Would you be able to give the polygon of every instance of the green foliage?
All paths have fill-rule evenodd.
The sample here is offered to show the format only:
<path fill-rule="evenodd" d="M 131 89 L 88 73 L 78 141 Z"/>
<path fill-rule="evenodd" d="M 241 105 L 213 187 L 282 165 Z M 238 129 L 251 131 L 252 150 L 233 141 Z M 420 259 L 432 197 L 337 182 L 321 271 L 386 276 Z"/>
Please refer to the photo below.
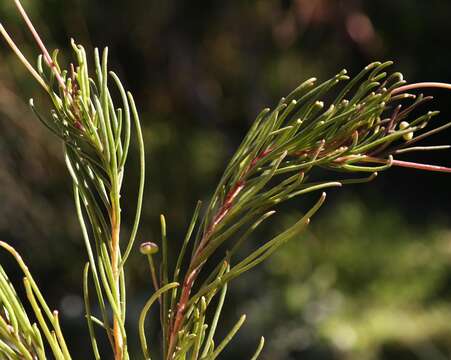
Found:
<path fill-rule="evenodd" d="M 417 106 L 426 100 L 421 96 L 403 112 L 397 103 L 412 96 L 405 94 L 393 95 L 394 91 L 405 83 L 399 73 L 388 75 L 382 70 L 392 63 L 372 63 L 346 85 L 325 111 L 322 100 L 336 84 L 348 80 L 345 70 L 320 85 L 316 85 L 314 79 L 307 80 L 280 102 L 274 111 L 266 109 L 261 113 L 231 160 L 201 221 L 180 293 L 174 290 L 176 300 L 164 315 L 168 319 L 169 337 L 169 351 L 183 358 L 196 343 L 190 336 L 198 331 L 199 318 L 203 322 L 203 313 L 224 284 L 260 263 L 275 252 L 280 246 L 298 235 L 321 205 L 325 196 L 292 227 L 262 245 L 242 260 L 233 261 L 237 250 L 257 227 L 274 212 L 272 208 L 283 201 L 321 189 L 372 180 L 378 171 L 385 170 L 398 163 L 391 157 L 398 149 L 407 147 L 418 139 L 413 137 L 406 141 L 404 137 L 423 128 L 437 112 L 430 112 L 413 120 L 408 128 L 401 129 L 398 125 Z M 318 167 L 328 170 L 349 173 L 370 172 L 370 177 L 311 181 L 311 172 Z M 206 281 L 196 288 L 194 283 L 206 262 L 223 246 L 227 248 L 225 257 L 207 277 Z M 383 164 L 375 166 L 366 166 L 367 162 Z M 174 343 L 180 344 L 178 353 Z M 176 275 L 181 270 L 176 265 Z M 173 281 L 180 281 L 175 274 Z M 228 241 L 234 245 L 223 245 Z M 185 254 L 182 248 L 181 257 Z"/>
<path fill-rule="evenodd" d="M 15 259 L 19 265 L 25 276 L 23 280 L 27 298 L 33 310 L 38 323 L 31 323 L 22 303 L 9 279 L 0 265 L 0 303 L 2 310 L 0 316 L 0 354 L 7 359 L 25 359 L 29 360 L 38 359 L 46 359 L 46 352 L 43 340 L 42 332 L 48 344 L 55 359 L 70 359 L 69 352 L 60 325 L 58 311 L 51 311 L 30 272 L 18 253 L 9 245 L 0 241 L 0 246 L 11 254 Z"/>
<path fill-rule="evenodd" d="M 422 131 L 437 112 L 432 112 L 410 119 L 410 113 L 429 98 L 405 93 L 416 85 L 405 86 L 401 73 L 388 74 L 384 71 L 392 62 L 374 62 L 350 80 L 345 70 L 319 85 L 315 79 L 309 79 L 280 101 L 274 110 L 266 109 L 261 112 L 229 163 L 206 209 L 198 203 L 173 269 L 169 258 L 165 216 L 161 215 L 161 245 L 146 243 L 141 246 L 141 252 L 147 257 L 155 292 L 150 297 L 139 316 L 139 336 L 144 359 L 150 359 L 152 349 L 147 342 L 145 321 L 152 304 L 159 302 L 162 333 L 162 350 L 164 359 L 216 359 L 242 326 L 246 318 L 243 314 L 222 340 L 215 341 L 228 283 L 265 260 L 283 245 L 301 233 L 324 202 L 326 193 L 295 223 L 245 256 L 238 256 L 238 251 L 256 229 L 275 212 L 274 208 L 284 201 L 326 188 L 370 181 L 381 171 L 397 166 L 449 172 L 447 168 L 395 160 L 392 155 L 408 151 L 441 149 L 445 147 L 412 147 L 416 142 L 450 126 L 450 123 L 426 132 Z M 0 27 L 3 36 L 21 61 L 47 93 L 51 102 L 49 116 L 40 115 L 30 100 L 31 108 L 43 124 L 61 140 L 67 167 L 72 179 L 76 209 L 88 255 L 84 273 L 84 295 L 88 327 L 95 359 L 102 358 L 97 344 L 98 326 L 108 339 L 115 359 L 129 359 L 128 342 L 126 327 L 126 283 L 124 269 L 138 231 L 143 197 L 145 168 L 143 143 L 138 112 L 132 95 L 125 90 L 116 74 L 108 71 L 108 50 L 95 51 L 93 65 L 95 75 L 91 75 L 85 48 L 72 42 L 75 60 L 64 71 L 57 58 L 57 51 L 50 55 L 18 0 L 14 1 L 41 50 L 36 69 L 24 57 L 4 28 Z M 140 174 L 133 228 L 128 239 L 121 238 L 121 191 L 132 134 L 132 126 L 139 146 L 140 158 Z M 7 356 L 25 357 L 33 351 L 43 354 L 44 344 L 33 342 L 40 332 L 29 321 L 17 297 L 5 278 L 1 289 L 13 295 L 3 301 L 5 309 L 13 302 L 18 305 L 10 308 L 15 317 L 24 319 L 1 351 Z M 27 295 L 47 341 L 57 359 L 70 359 L 56 315 L 49 310 L 28 271 L 24 270 Z M 90 290 L 93 286 L 100 315 L 99 319 L 92 312 Z M 259 357 L 264 343 L 263 338 L 259 344 L 252 359 Z M 52 333 L 41 314 L 41 307 L 53 327 Z M 358 173 L 368 173 L 368 177 L 357 177 Z M 327 170 L 327 174 L 317 173 L 317 169 Z M 336 87 L 347 81 L 339 90 L 336 96 Z M 14 253 L 20 265 L 24 266 L 18 255 Z M 116 98 L 120 99 L 120 106 L 115 105 Z M 337 178 L 336 172 L 345 174 Z"/>

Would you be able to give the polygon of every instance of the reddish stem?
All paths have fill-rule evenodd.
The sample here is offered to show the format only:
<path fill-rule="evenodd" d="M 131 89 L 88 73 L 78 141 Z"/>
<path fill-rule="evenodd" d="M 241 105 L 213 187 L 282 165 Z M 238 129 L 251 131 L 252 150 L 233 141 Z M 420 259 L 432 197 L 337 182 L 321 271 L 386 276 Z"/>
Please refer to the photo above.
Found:
<path fill-rule="evenodd" d="M 451 168 L 442 166 L 426 164 L 397 160 L 393 159 L 391 163 L 394 166 L 404 167 L 407 168 L 412 168 L 427 171 L 447 173 L 451 173 Z M 383 164 L 387 164 L 389 160 L 373 157 L 368 156 L 362 159 L 362 161 L 378 163 Z"/>
<path fill-rule="evenodd" d="M 56 65 L 53 61 L 48 51 L 30 19 L 19 0 L 14 0 L 17 8 L 28 27 L 34 38 L 43 55 L 44 59 L 47 64 L 52 70 L 61 88 L 66 92 L 66 87 L 61 75 L 58 70 Z"/>
<path fill-rule="evenodd" d="M 183 282 L 180 298 L 177 304 L 177 309 L 175 317 L 169 329 L 169 340 L 167 356 L 167 360 L 171 359 L 171 357 L 176 345 L 177 334 L 183 322 L 183 318 L 185 314 L 187 304 L 190 298 L 190 294 L 195 281 L 202 267 L 202 263 L 194 269 L 191 268 L 207 244 L 216 227 L 225 217 L 233 205 L 235 199 L 245 186 L 246 183 L 244 179 L 260 160 L 267 156 L 273 149 L 269 147 L 254 158 L 235 184 L 228 192 L 221 207 L 213 218 L 212 222 L 204 234 L 191 260 L 188 272 Z"/>
<path fill-rule="evenodd" d="M 419 82 L 421 83 L 416 83 L 404 85 L 397 88 L 392 91 L 391 94 L 393 95 L 411 90 L 415 89 L 424 88 L 441 88 L 451 90 L 451 84 L 438 82 Z"/>

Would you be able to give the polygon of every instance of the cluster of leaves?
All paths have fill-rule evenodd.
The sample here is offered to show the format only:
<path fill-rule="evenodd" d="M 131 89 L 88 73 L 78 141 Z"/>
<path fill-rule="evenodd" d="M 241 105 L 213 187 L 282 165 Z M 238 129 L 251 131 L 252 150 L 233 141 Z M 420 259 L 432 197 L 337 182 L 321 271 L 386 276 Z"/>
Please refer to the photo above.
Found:
<path fill-rule="evenodd" d="M 159 248 L 155 243 L 142 243 L 141 252 L 147 256 L 155 292 L 146 303 L 139 318 L 139 333 L 144 359 L 151 359 L 146 337 L 145 320 L 152 305 L 159 300 L 163 355 L 165 359 L 216 359 L 245 321 L 244 314 L 221 342 L 216 342 L 215 337 L 229 282 L 264 261 L 282 245 L 300 234 L 326 199 L 323 192 L 317 203 L 294 225 L 258 247 L 244 258 L 237 257 L 237 252 L 257 227 L 275 212 L 274 207 L 287 200 L 318 190 L 372 180 L 377 173 L 395 165 L 443 171 L 450 169 L 394 160 L 395 153 L 426 149 L 409 146 L 451 125 L 451 123 L 417 135 L 437 112 L 429 112 L 410 121 L 406 121 L 413 110 L 429 98 L 404 93 L 405 83 L 400 73 L 388 74 L 383 70 L 391 64 L 375 62 L 366 67 L 351 81 L 344 70 L 332 78 L 318 85 L 315 79 L 307 80 L 279 103 L 274 110 L 265 109 L 258 117 L 229 163 L 210 202 L 200 217 L 202 206 L 198 203 L 173 269 L 169 269 L 168 249 L 165 217 L 161 217 L 162 233 L 161 258 L 155 259 Z M 139 224 L 144 185 L 144 148 L 138 114 L 132 95 L 125 91 L 118 77 L 107 69 L 107 48 L 100 57 L 98 49 L 94 55 L 95 77 L 90 76 L 86 53 L 82 47 L 72 43 L 77 63 L 62 71 L 57 60 L 57 53 L 50 55 L 18 0 L 14 1 L 41 49 L 36 70 L 25 58 L 1 25 L 0 31 L 19 58 L 49 95 L 51 102 L 50 117 L 37 113 L 32 100 L 30 105 L 43 124 L 63 142 L 66 163 L 73 182 L 76 208 L 89 258 L 84 273 L 84 292 L 87 321 L 95 359 L 101 358 L 98 348 L 96 325 L 100 325 L 109 340 L 115 359 L 129 359 L 126 328 L 126 286 L 124 267 L 133 247 Z M 140 175 L 133 229 L 124 247 L 121 242 L 121 189 L 130 142 L 132 118 L 140 151 Z M 8 343 L 8 349 L 17 353 L 15 357 L 4 351 L 11 359 L 24 357 L 24 351 L 34 345 L 42 355 L 42 341 L 35 346 L 33 341 L 39 339 L 36 327 L 28 321 L 21 306 L 8 307 L 10 302 L 20 302 L 5 279 L 0 290 L 14 295 L 3 300 L 5 327 L 13 323 L 14 316 L 26 319 Z M 52 334 L 40 319 L 40 308 L 32 307 L 56 359 L 69 359 L 56 316 L 49 311 L 36 289 L 32 286 L 54 329 Z M 334 179 L 314 179 L 314 170 L 319 168 L 347 174 L 370 173 L 365 177 L 350 177 Z M 92 315 L 90 296 L 91 276 L 100 316 Z M 262 350 L 264 342 L 263 337 L 251 359 L 256 359 Z M 334 88 L 343 81 L 349 81 L 336 96 Z M 121 108 L 114 105 L 115 94 L 121 99 Z M 108 84 L 111 77 L 117 89 L 114 93 Z M 211 270 L 200 276 L 207 261 Z M 33 306 L 33 292 L 27 291 Z M 31 280 L 28 270 L 24 270 L 26 279 Z M 405 109 L 401 103 L 411 100 Z M 218 262 L 214 262 L 218 254 L 223 254 Z"/>
<path fill-rule="evenodd" d="M 58 63 L 56 51 L 50 55 L 20 3 L 16 1 L 17 7 L 41 49 L 42 54 L 38 57 L 37 70 L 27 61 L 8 34 L 2 25 L 0 29 L 5 39 L 38 82 L 46 91 L 51 101 L 50 116 L 43 116 L 36 110 L 32 98 L 29 104 L 40 121 L 63 142 L 66 164 L 73 181 L 75 203 L 88 255 L 88 261 L 84 273 L 84 294 L 88 325 L 96 358 L 100 358 L 93 323 L 101 324 L 111 344 L 116 358 L 127 359 L 128 355 L 125 325 L 126 293 L 124 273 L 124 265 L 132 249 L 137 232 L 140 218 L 144 187 L 144 147 L 138 114 L 132 94 L 126 92 L 117 75 L 107 69 L 108 49 L 104 50 L 101 57 L 97 48 L 94 57 L 95 77 L 89 75 L 87 58 L 84 48 L 72 42 L 77 65 L 70 64 L 69 69 L 62 71 Z M 121 221 L 121 189 L 124 177 L 125 166 L 131 139 L 131 122 L 135 124 L 135 131 L 140 153 L 140 175 L 133 229 L 125 246 L 120 245 Z M 91 274 L 101 320 L 92 315 L 89 294 L 89 278 Z M 110 78 L 114 81 L 122 106 L 116 108 L 108 83 Z M 110 308 L 113 313 L 112 321 L 109 314 Z"/>
<path fill-rule="evenodd" d="M 0 265 L 0 354 L 7 359 L 21 359 L 32 360 L 37 359 L 42 360 L 47 359 L 43 338 L 45 338 L 53 353 L 57 359 L 70 359 L 68 348 L 60 326 L 58 311 L 51 311 L 30 272 L 18 253 L 8 244 L 0 241 L 0 246 L 7 251 L 15 258 L 25 275 L 23 280 L 27 298 L 33 310 L 38 323 L 31 322 L 24 307 L 13 286 L 9 280 L 3 268 Z"/>
<path fill-rule="evenodd" d="M 222 305 L 227 283 L 263 261 L 287 241 L 295 237 L 303 230 L 325 199 L 325 192 L 316 204 L 294 225 L 259 247 L 243 259 L 236 258 L 236 252 L 262 222 L 275 213 L 274 206 L 289 199 L 325 188 L 341 186 L 345 184 L 366 182 L 374 179 L 378 171 L 383 171 L 394 165 L 441 170 L 433 166 L 404 162 L 392 159 L 395 153 L 426 149 L 410 146 L 416 142 L 450 126 L 450 124 L 417 135 L 438 112 L 429 112 L 414 119 L 409 124 L 405 121 L 410 113 L 429 98 L 403 93 L 401 88 L 405 83 L 400 73 L 387 74 L 383 71 L 391 62 L 382 63 L 376 62 L 365 67 L 360 74 L 347 83 L 326 109 L 323 99 L 331 96 L 334 86 L 349 79 L 344 70 L 329 80 L 317 86 L 315 78 L 307 80 L 280 102 L 273 111 L 266 109 L 262 111 L 228 165 L 215 192 L 203 218 L 199 222 L 192 253 L 185 271 L 180 267 L 197 218 L 197 210 L 180 252 L 172 281 L 179 281 L 179 274 L 185 272 L 181 288 L 173 290 L 169 307 L 163 295 L 163 317 L 168 352 L 167 357 L 201 359 L 214 359 L 244 322 L 244 315 L 239 320 L 222 343 L 216 348 L 213 339 Z M 316 167 L 342 173 L 370 173 L 369 177 L 325 180 L 310 180 Z M 194 284 L 204 265 L 219 250 L 226 249 L 223 259 L 198 287 Z M 211 323 L 207 326 L 206 315 L 207 309 L 217 293 L 219 297 Z M 404 110 L 401 102 L 414 99 Z M 160 277 L 166 286 L 167 273 L 163 272 Z M 449 146 L 439 146 L 427 149 L 441 149 Z"/>
<path fill-rule="evenodd" d="M 83 48 L 74 44 L 74 49 L 79 62 L 76 68 L 71 70 L 71 77 L 64 72 L 62 78 L 66 85 L 65 90 L 60 90 L 63 100 L 61 109 L 54 108 L 51 119 L 45 120 L 38 114 L 39 118 L 64 141 L 66 162 L 74 184 L 75 202 L 89 258 L 89 265 L 85 267 L 84 278 L 85 300 L 89 327 L 94 348 L 97 349 L 93 321 L 102 324 L 116 353 L 121 352 L 122 358 L 127 359 L 127 342 L 125 329 L 126 293 L 124 274 L 124 265 L 131 251 L 137 233 L 141 210 L 144 186 L 144 148 L 138 115 L 132 95 L 126 93 L 118 77 L 113 72 L 107 73 L 107 49 L 104 50 L 101 63 L 98 50 L 95 54 L 97 82 L 88 76 L 86 55 Z M 136 133 L 139 144 L 141 161 L 140 166 L 141 172 L 137 196 L 138 198 L 134 224 L 130 237 L 124 251 L 120 246 L 121 212 L 120 195 L 131 136 L 131 117 L 136 125 Z M 88 281 L 89 271 L 91 272 L 102 320 L 91 317 L 88 292 Z M 123 108 L 116 108 L 107 85 L 109 75 L 113 78 L 121 96 Z M 113 312 L 113 329 L 110 325 L 106 302 L 110 305 Z M 89 219 L 92 231 L 88 232 L 85 218 Z M 96 349 L 96 358 L 101 357 Z M 85 211 L 83 215 L 82 205 Z M 90 236 L 94 238 L 93 243 Z"/>

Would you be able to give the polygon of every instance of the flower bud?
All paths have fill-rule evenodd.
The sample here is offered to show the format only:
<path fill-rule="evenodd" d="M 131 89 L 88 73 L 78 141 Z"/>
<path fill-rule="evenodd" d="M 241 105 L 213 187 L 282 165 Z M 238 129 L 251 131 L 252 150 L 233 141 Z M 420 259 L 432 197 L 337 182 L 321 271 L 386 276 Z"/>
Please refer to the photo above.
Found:
<path fill-rule="evenodd" d="M 407 121 L 402 121 L 399 125 L 400 130 L 403 130 L 411 126 L 410 125 Z M 404 140 L 408 141 L 412 139 L 414 134 L 413 132 L 409 132 L 403 135 Z"/>
<path fill-rule="evenodd" d="M 159 250 L 159 249 L 158 245 L 152 242 L 145 242 L 140 245 L 140 252 L 144 255 L 152 255 L 158 252 Z"/>

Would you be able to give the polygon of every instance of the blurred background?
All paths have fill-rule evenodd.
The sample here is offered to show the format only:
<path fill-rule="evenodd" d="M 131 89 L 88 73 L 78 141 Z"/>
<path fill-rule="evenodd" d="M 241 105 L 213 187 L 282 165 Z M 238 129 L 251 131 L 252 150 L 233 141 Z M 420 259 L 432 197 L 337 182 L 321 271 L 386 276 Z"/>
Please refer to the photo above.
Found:
<path fill-rule="evenodd" d="M 314 76 L 323 81 L 345 67 L 353 75 L 373 60 L 395 60 L 394 70 L 402 72 L 409 81 L 451 81 L 450 1 L 372 0 L 212 1 L 152 0 L 22 0 L 49 47 L 61 49 L 62 61 L 70 61 L 69 38 L 74 38 L 92 52 L 93 46 L 110 47 L 110 63 L 134 94 L 141 110 L 146 145 L 148 179 L 139 241 L 159 240 L 158 214 L 167 214 L 171 250 L 176 254 L 197 199 L 207 200 L 233 151 L 260 110 L 275 103 L 306 78 Z M 233 283 L 223 318 L 224 332 L 244 311 L 250 319 L 222 358 L 233 359 L 250 358 L 261 334 L 267 339 L 263 359 L 386 360 L 420 359 L 437 360 L 451 359 L 451 177 L 408 169 L 391 169 L 373 182 L 330 191 L 328 200 L 305 235 L 291 242 L 264 265 Z M 0 49 L 0 238 L 13 244 L 22 254 L 48 297 L 51 306 L 61 309 L 65 330 L 76 359 L 91 358 L 81 298 L 81 273 L 86 257 L 72 201 L 71 184 L 61 157 L 61 144 L 36 121 L 26 103 L 33 96 L 43 110 L 46 105 L 40 90 L 2 41 Z M 130 346 L 137 351 L 136 325 L 138 312 L 151 291 L 145 260 L 135 250 L 128 273 Z M 0 0 L 0 18 L 31 60 L 38 52 L 15 11 L 12 0 Z M 302 197 L 286 205 L 255 241 L 262 241 L 295 221 L 312 199 Z M 435 98 L 431 108 L 441 110 L 440 122 L 449 121 L 451 93 L 431 91 Z M 403 156 L 407 159 L 451 166 L 450 152 Z M 137 175 L 131 170 L 137 159 L 135 146 L 130 163 L 124 198 L 136 189 Z M 13 262 L 2 253 L 0 260 L 19 289 L 22 277 Z M 449 143 L 450 131 L 432 139 L 435 144 Z M 125 205 L 126 224 L 130 225 L 132 207 L 135 200 Z M 149 327 L 158 342 L 156 322 Z"/>

